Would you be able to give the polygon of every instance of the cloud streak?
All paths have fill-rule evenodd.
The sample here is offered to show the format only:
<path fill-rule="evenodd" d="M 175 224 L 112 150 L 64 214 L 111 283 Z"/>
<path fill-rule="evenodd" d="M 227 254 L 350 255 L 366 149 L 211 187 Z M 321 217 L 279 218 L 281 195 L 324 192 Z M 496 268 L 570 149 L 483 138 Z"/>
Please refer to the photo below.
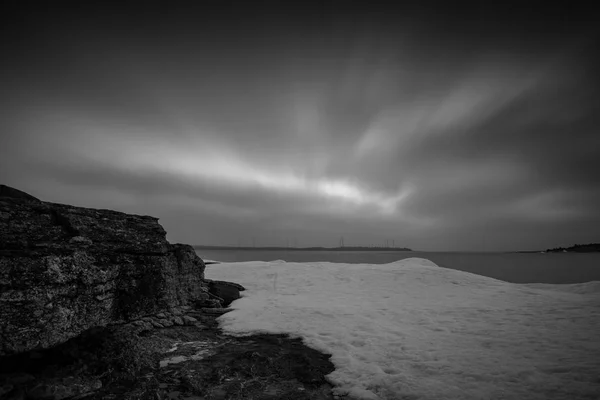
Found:
<path fill-rule="evenodd" d="M 158 215 L 176 239 L 194 243 L 230 244 L 252 236 L 266 244 L 278 237 L 294 236 L 306 245 L 332 245 L 343 234 L 349 243 L 365 245 L 394 237 L 399 244 L 426 249 L 479 249 L 482 229 L 496 250 L 548 247 L 598 239 L 598 174 L 598 80 L 593 76 L 599 61 L 590 54 L 598 39 L 585 23 L 556 37 L 550 23 L 528 20 L 541 34 L 511 31 L 510 17 L 504 16 L 507 28 L 492 22 L 488 25 L 452 16 L 442 22 L 426 10 L 408 10 L 403 17 L 383 12 L 327 14 L 306 8 L 295 17 L 278 10 L 263 14 L 254 22 L 241 14 L 228 16 L 238 31 L 227 29 L 206 16 L 204 25 L 182 14 L 160 20 L 149 11 L 138 20 L 125 21 L 104 10 L 97 19 L 72 18 L 75 35 L 55 26 L 41 14 L 31 19 L 38 24 L 3 51 L 9 61 L 2 69 L 3 145 L 0 149 L 0 179 L 46 199 L 144 213 Z M 114 29 L 109 34 L 100 28 L 110 21 Z M 529 232 L 525 239 L 515 232 Z"/>

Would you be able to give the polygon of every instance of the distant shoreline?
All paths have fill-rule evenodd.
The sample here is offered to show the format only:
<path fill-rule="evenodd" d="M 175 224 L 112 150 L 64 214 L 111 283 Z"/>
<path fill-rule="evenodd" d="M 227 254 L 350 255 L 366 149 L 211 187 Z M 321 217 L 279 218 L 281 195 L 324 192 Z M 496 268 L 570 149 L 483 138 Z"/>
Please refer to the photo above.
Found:
<path fill-rule="evenodd" d="M 519 251 L 516 253 L 591 253 L 600 252 L 600 243 L 591 243 L 589 244 L 577 244 L 566 248 L 562 247 L 555 248 L 543 250 L 533 251 Z"/>
<path fill-rule="evenodd" d="M 215 250 L 238 251 L 336 251 L 341 252 L 364 251 L 383 252 L 381 251 L 398 252 L 419 252 L 419 250 L 414 250 L 409 248 L 395 247 L 369 247 L 355 246 L 333 247 L 296 247 L 266 246 L 262 247 L 256 246 L 228 246 L 206 245 L 193 245 L 194 250 Z M 441 253 L 493 253 L 516 254 L 534 254 L 557 253 L 593 253 L 600 252 L 600 248 L 595 245 L 577 245 L 570 248 L 562 248 L 543 250 L 504 251 L 493 251 L 489 252 L 481 251 L 441 251 Z M 431 253 L 436 253 L 436 251 L 424 251 Z"/>
<path fill-rule="evenodd" d="M 270 247 L 248 247 L 226 246 L 195 245 L 194 245 L 193 248 L 197 250 L 235 250 L 262 251 L 267 250 L 304 251 L 414 251 L 408 248 L 388 247 L 367 247 L 355 246 L 333 247 L 278 247 L 274 246 Z"/>

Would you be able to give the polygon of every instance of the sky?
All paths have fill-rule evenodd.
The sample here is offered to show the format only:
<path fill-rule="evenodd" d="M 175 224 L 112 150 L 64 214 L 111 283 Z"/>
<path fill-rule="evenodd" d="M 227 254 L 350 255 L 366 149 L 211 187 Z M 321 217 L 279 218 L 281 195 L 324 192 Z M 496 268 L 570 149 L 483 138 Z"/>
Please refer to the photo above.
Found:
<path fill-rule="evenodd" d="M 213 245 L 302 246 L 337 246 L 342 236 L 346 245 L 382 245 L 387 242 L 420 250 L 457 251 L 501 251 L 539 249 L 600 241 L 600 108 L 598 16 L 589 10 L 499 5 L 386 8 L 375 3 L 352 6 L 349 2 L 286 3 L 206 1 L 192 9 L 168 3 L 111 6 L 56 2 L 15 9 L 16 2 L 4 2 L 0 70 L 0 181 L 47 201 L 157 216 L 172 242 Z"/>

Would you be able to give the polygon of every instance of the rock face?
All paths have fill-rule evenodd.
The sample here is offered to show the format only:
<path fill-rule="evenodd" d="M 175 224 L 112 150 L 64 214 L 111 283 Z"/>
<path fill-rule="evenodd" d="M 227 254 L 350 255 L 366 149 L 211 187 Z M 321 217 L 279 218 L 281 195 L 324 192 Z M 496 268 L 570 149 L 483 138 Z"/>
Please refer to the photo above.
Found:
<path fill-rule="evenodd" d="M 195 304 L 208 296 L 208 284 L 204 279 L 204 264 L 190 245 L 170 244 L 166 239 L 166 233 L 154 217 L 133 215 L 107 210 L 92 209 L 45 202 L 15 189 L 0 184 L 0 356 L 51 347 L 76 336 L 92 327 L 123 323 L 178 307 Z"/>

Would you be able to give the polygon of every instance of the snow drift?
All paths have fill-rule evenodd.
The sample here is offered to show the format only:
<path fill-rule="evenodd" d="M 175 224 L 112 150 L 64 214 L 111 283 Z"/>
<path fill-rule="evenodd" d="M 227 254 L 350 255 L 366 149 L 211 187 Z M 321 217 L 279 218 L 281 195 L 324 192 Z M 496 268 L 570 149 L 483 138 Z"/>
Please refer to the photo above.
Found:
<path fill-rule="evenodd" d="M 598 283 L 569 286 L 513 284 L 465 272 L 442 268 L 427 260 L 412 258 L 385 265 L 356 264 L 256 262 L 224 263 L 207 267 L 207 278 L 239 282 L 246 287 L 243 297 L 232 304 L 233 311 L 219 318 L 223 328 L 229 334 L 244 334 L 260 332 L 285 333 L 302 337 L 307 345 L 331 355 L 336 370 L 327 377 L 335 385 L 337 394 L 357 399 L 548 399 L 598 398 L 600 394 L 600 334 L 600 293 Z"/>

